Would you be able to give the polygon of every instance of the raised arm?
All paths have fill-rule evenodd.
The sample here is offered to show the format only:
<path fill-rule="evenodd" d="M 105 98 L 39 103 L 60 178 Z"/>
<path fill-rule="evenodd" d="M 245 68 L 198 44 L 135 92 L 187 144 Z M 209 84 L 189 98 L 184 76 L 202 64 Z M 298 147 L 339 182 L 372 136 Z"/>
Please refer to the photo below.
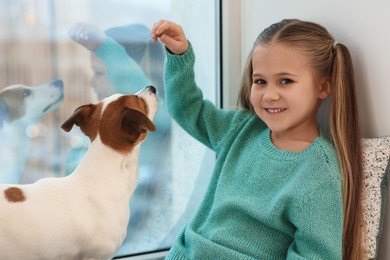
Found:
<path fill-rule="evenodd" d="M 194 70 L 195 56 L 192 48 L 183 31 L 182 27 L 172 22 L 166 21 L 158 21 L 152 29 L 152 37 L 155 41 L 159 38 L 165 45 L 168 50 L 164 68 L 164 73 L 166 100 L 168 110 L 172 117 L 192 136 L 210 148 L 218 152 L 218 145 L 222 139 L 226 136 L 230 129 L 235 127 L 235 122 L 243 123 L 242 117 L 240 120 L 236 119 L 239 115 L 249 115 L 244 113 L 238 113 L 232 110 L 223 110 L 218 108 L 211 102 L 203 98 L 202 92 L 195 82 L 195 74 Z"/>

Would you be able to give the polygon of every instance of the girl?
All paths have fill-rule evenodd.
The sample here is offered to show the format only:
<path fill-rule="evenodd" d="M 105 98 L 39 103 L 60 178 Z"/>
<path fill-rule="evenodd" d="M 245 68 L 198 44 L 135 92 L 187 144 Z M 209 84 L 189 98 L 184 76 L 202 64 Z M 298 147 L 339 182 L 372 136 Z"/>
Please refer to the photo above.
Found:
<path fill-rule="evenodd" d="M 297 20 L 284 20 L 267 28 L 258 36 L 250 53 L 242 80 L 239 101 L 243 108 L 236 111 L 217 110 L 208 100 L 203 100 L 201 91 L 195 83 L 193 69 L 195 58 L 191 45 L 187 40 L 181 26 L 168 21 L 158 21 L 152 30 L 152 38 L 156 41 L 158 37 L 167 47 L 165 74 L 166 99 L 169 112 L 182 127 L 194 137 L 216 151 L 218 158 L 208 190 L 198 211 L 183 229 L 168 255 L 168 259 L 354 259 L 363 259 L 361 244 L 362 224 L 361 201 L 362 166 L 358 117 L 352 64 L 348 49 L 335 41 L 325 28 L 314 23 Z M 316 118 L 321 101 L 330 95 L 332 99 L 330 118 L 332 142 L 328 141 L 320 132 Z"/>

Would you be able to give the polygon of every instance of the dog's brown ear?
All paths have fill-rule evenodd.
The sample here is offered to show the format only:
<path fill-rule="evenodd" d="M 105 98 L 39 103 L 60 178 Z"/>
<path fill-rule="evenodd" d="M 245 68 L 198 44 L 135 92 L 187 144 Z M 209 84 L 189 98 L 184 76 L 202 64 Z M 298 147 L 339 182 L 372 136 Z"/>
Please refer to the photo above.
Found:
<path fill-rule="evenodd" d="M 102 143 L 112 148 L 117 151 L 127 154 L 140 142 L 145 139 L 147 135 L 147 131 L 155 131 L 156 128 L 152 121 L 142 112 L 136 109 L 123 107 L 119 110 L 117 106 L 106 107 L 105 113 L 104 111 L 99 128 L 99 133 Z"/>
<path fill-rule="evenodd" d="M 152 131 L 152 132 L 156 130 L 156 128 L 153 122 L 143 113 L 137 110 L 129 108 L 125 110 L 124 115 L 122 119 L 122 128 L 125 132 L 136 133 L 138 136 L 143 133 L 146 133 L 146 131 Z"/>
<path fill-rule="evenodd" d="M 96 106 L 92 104 L 87 104 L 89 105 L 84 105 L 77 108 L 76 109 L 73 113 L 61 126 L 61 128 L 68 132 L 73 129 L 73 125 L 75 125 L 79 126 L 81 130 L 85 133 L 84 130 L 92 115 L 95 110 Z"/>

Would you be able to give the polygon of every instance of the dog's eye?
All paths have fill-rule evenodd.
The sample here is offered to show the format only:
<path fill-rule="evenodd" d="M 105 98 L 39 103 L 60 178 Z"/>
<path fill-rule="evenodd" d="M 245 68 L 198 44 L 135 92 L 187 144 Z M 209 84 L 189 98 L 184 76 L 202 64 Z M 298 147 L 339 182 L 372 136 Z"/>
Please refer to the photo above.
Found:
<path fill-rule="evenodd" d="M 26 97 L 30 95 L 31 94 L 31 90 L 28 89 L 24 89 L 23 92 L 23 96 Z"/>

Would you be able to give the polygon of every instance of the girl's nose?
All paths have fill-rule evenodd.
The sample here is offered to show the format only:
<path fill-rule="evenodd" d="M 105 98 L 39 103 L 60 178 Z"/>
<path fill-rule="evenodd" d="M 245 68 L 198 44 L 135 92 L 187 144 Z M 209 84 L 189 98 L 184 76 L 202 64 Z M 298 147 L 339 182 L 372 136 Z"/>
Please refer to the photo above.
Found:
<path fill-rule="evenodd" d="M 265 99 L 263 100 L 270 101 L 276 101 L 280 99 L 280 97 L 279 93 L 272 88 L 268 88 L 265 92 L 263 98 Z"/>

